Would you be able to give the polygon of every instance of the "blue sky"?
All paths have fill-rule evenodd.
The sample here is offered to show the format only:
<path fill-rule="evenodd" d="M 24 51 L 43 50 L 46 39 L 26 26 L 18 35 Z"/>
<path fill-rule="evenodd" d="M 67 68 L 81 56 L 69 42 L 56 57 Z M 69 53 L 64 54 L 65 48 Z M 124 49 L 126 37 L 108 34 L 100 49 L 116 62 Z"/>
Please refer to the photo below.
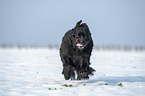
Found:
<path fill-rule="evenodd" d="M 0 44 L 10 44 L 15 45 L 20 44 L 25 45 L 29 45 L 33 44 L 42 46 L 46 46 L 49 44 L 60 44 L 62 38 L 66 31 L 74 27 L 77 21 L 82 20 L 87 23 L 90 29 L 95 44 L 102 45 L 116 44 L 117 45 L 125 45 L 125 44 L 134 46 L 135 45 L 140 45 L 145 46 L 145 0 L 0 0 Z"/>

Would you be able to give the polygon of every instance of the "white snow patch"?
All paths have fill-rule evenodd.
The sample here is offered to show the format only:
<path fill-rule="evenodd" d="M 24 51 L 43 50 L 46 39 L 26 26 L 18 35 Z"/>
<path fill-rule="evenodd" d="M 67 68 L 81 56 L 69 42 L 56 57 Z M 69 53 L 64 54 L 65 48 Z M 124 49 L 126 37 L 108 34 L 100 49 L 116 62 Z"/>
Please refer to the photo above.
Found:
<path fill-rule="evenodd" d="M 60 59 L 59 52 L 59 50 L 53 49 L 49 50 L 44 48 L 42 49 L 0 49 L 0 96 L 62 96 L 99 96 L 144 96 L 145 92 L 145 53 L 143 52 L 131 52 L 117 51 L 113 52 L 104 51 L 106 52 L 100 51 L 93 51 L 92 54 L 91 61 L 91 65 L 95 70 L 96 68 L 96 73 L 88 80 L 79 80 L 81 81 L 74 80 L 70 80 L 68 81 L 64 80 L 62 73 L 61 75 L 62 69 L 62 63 Z M 61 85 L 65 85 L 63 84 L 72 85 L 72 87 L 66 87 Z M 122 83 L 122 87 L 117 85 L 121 83 Z"/>

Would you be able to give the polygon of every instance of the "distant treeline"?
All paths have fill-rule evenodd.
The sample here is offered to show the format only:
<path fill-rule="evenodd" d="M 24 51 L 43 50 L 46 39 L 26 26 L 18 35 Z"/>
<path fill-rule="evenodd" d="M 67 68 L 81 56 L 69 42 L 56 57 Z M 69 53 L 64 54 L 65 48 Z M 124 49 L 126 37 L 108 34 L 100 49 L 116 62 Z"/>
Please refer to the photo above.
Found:
<path fill-rule="evenodd" d="M 125 46 L 116 45 L 110 44 L 112 45 L 96 45 L 94 46 L 94 50 L 102 51 L 100 50 L 105 51 L 133 51 L 131 50 L 138 51 L 145 51 L 145 46 L 139 46 L 135 45 L 137 46 L 123 45 Z M 56 44 L 57 45 L 49 44 L 47 45 L 49 46 L 45 46 L 31 45 L 21 45 L 19 44 L 15 46 L 11 45 L 2 44 L 1 43 L 0 48 L 16 48 L 20 49 L 25 48 L 44 48 L 55 49 L 53 48 L 58 49 L 60 48 L 60 45 Z"/>

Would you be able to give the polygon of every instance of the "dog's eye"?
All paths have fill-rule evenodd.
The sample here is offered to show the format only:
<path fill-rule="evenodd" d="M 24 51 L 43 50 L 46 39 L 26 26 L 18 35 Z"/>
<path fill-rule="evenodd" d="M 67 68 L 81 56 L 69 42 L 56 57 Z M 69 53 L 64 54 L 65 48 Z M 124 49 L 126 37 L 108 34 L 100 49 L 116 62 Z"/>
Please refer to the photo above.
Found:
<path fill-rule="evenodd" d="M 83 37 L 86 38 L 85 34 L 83 34 Z"/>
<path fill-rule="evenodd" d="M 75 35 L 73 35 L 73 38 L 75 38 Z"/>
<path fill-rule="evenodd" d="M 77 37 L 81 37 L 81 34 L 78 34 Z"/>

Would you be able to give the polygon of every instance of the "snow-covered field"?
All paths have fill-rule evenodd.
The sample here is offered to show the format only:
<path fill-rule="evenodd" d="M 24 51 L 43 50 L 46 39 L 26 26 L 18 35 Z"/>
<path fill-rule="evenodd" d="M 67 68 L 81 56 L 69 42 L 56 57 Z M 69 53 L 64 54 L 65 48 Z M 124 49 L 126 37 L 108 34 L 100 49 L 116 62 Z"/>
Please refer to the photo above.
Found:
<path fill-rule="evenodd" d="M 79 80 L 81 81 L 73 80 L 65 81 L 62 74 L 61 75 L 62 69 L 62 63 L 59 56 L 59 50 L 55 49 L 48 49 L 44 48 L 36 49 L 19 49 L 16 48 L 12 49 L 0 49 L 0 96 L 145 96 L 145 52 L 137 52 L 131 51 L 133 52 L 117 51 L 93 51 L 91 59 L 91 65 L 96 71 L 95 75 L 88 80 Z"/>

